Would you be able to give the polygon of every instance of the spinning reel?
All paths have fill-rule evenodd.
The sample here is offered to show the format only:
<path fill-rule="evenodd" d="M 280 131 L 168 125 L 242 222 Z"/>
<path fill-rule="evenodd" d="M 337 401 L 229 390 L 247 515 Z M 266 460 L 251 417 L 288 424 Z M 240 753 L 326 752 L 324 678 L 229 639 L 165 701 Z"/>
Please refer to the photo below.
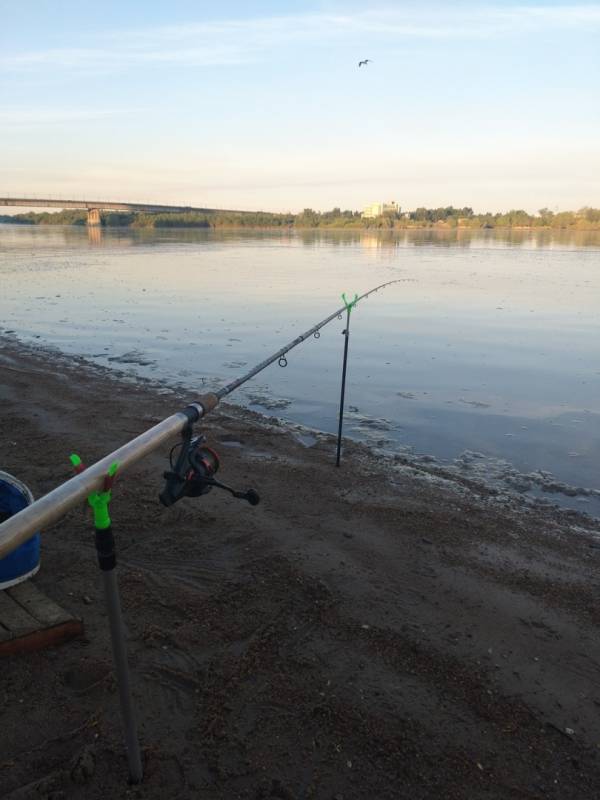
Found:
<path fill-rule="evenodd" d="M 217 453 L 205 444 L 207 438 L 202 435 L 192 437 L 192 431 L 189 426 L 182 432 L 182 442 L 172 449 L 169 457 L 171 469 L 164 472 L 165 486 L 159 497 L 163 505 L 171 506 L 183 497 L 198 497 L 208 493 L 214 487 L 222 489 L 231 493 L 233 497 L 246 500 L 252 505 L 257 505 L 260 500 L 258 493 L 253 488 L 244 492 L 235 490 L 214 478 L 220 467 L 220 461 Z M 175 464 L 173 464 L 174 453 L 177 447 L 181 448 Z"/>

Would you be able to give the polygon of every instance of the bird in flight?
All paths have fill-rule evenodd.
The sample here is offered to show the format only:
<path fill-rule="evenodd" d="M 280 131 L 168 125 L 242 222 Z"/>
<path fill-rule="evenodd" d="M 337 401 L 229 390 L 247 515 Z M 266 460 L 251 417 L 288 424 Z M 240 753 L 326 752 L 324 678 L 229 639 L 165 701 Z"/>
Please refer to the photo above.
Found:
<path fill-rule="evenodd" d="M 366 59 L 358 62 L 358 66 L 359 68 L 364 65 L 366 65 L 372 61 L 371 59 Z"/>

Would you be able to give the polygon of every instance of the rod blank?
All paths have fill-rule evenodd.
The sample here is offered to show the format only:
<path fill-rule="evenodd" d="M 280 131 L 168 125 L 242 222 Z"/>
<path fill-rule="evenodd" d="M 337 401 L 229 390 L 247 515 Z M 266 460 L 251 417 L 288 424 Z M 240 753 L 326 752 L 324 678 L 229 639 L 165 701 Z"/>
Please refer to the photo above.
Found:
<path fill-rule="evenodd" d="M 119 473 L 148 455 L 181 431 L 190 420 L 189 415 L 183 410 L 172 415 L 86 469 L 81 473 L 62 484 L 32 504 L 0 524 L 0 559 L 6 556 L 35 533 L 58 521 L 72 508 L 84 500 L 91 492 L 100 490 L 107 470 L 114 461 L 119 461 Z M 203 417 L 215 408 L 221 400 L 282 356 L 314 334 L 346 310 L 345 305 L 302 334 L 241 377 L 214 393 L 201 396 L 192 406 L 197 409 L 197 419 Z M 382 288 L 406 279 L 395 279 L 373 288 L 359 297 L 357 302 Z"/>
<path fill-rule="evenodd" d="M 70 479 L 10 518 L 0 525 L 0 558 L 4 557 L 39 530 L 48 526 L 62 518 L 71 508 L 84 501 L 92 491 L 101 491 L 106 473 L 113 462 L 118 461 L 120 465 L 119 472 L 140 460 L 180 431 L 189 421 L 185 414 L 178 412 L 164 420 Z"/>
<path fill-rule="evenodd" d="M 277 360 L 282 356 L 286 355 L 289 351 L 300 344 L 329 323 L 334 319 L 342 314 L 347 310 L 345 306 L 333 313 L 326 318 L 309 329 L 285 346 L 253 368 L 247 373 L 216 392 L 216 396 L 220 399 L 226 396 Z M 356 303 L 382 288 L 394 283 L 403 282 L 404 279 L 396 279 L 377 286 L 357 298 Z"/>

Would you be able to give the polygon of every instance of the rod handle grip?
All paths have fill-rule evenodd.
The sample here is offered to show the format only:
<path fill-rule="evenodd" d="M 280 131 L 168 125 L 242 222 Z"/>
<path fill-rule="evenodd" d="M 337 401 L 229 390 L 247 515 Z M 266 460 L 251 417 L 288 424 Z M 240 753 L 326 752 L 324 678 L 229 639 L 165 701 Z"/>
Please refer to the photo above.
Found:
<path fill-rule="evenodd" d="M 219 404 L 220 400 L 215 393 L 208 393 L 207 394 L 201 395 L 196 401 L 197 404 L 201 405 L 204 410 L 203 416 L 209 413 Z"/>

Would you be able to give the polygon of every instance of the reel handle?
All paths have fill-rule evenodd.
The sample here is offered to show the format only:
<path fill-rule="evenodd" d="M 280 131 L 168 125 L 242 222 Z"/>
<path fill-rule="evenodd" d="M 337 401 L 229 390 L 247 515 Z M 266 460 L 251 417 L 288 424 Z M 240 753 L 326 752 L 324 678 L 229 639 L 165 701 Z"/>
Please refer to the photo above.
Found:
<path fill-rule="evenodd" d="M 203 480 L 209 485 L 217 487 L 229 492 L 230 492 L 234 498 L 246 500 L 250 504 L 254 506 L 258 505 L 260 501 L 260 497 L 256 491 L 252 488 L 245 491 L 241 491 L 235 490 L 231 487 L 213 478 L 205 479 Z"/>
<path fill-rule="evenodd" d="M 254 506 L 258 505 L 260 501 L 260 497 L 256 491 L 251 488 L 244 492 L 236 491 L 232 491 L 233 496 L 239 499 L 245 499 L 250 504 Z"/>

